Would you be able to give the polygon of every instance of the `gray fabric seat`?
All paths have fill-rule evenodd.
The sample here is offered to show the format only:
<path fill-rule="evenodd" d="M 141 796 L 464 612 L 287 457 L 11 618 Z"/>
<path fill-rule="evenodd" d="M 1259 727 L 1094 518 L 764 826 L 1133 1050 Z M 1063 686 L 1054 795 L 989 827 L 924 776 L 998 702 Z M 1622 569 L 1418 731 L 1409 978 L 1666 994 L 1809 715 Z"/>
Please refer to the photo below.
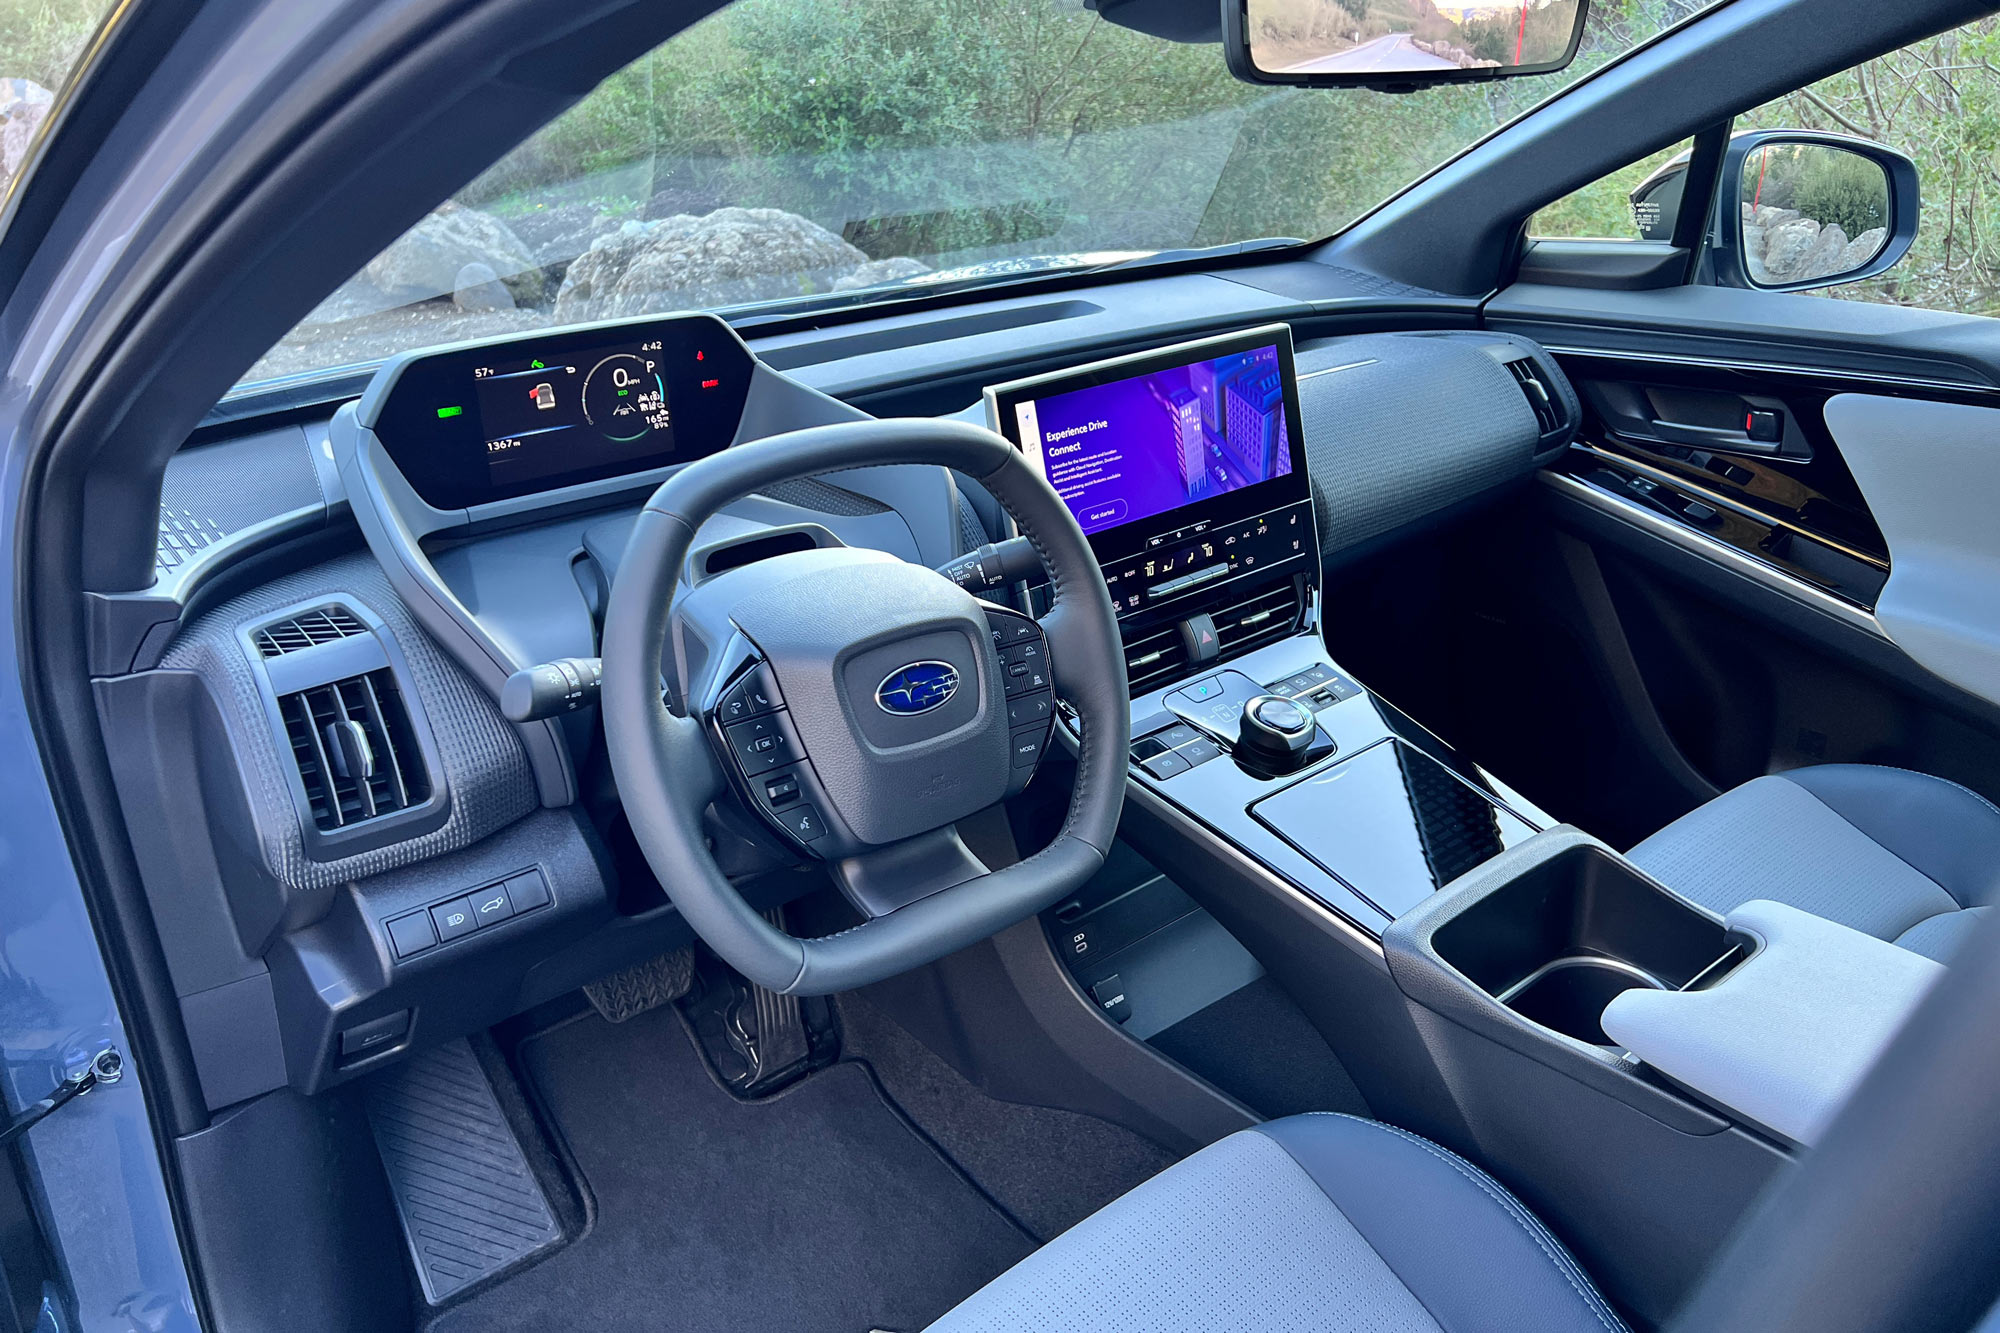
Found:
<path fill-rule="evenodd" d="M 2000 810 L 1977 794 L 1947 780 L 1899 769 L 1866 765 L 1823 765 L 1755 779 L 1701 806 L 1630 850 L 1629 859 L 1688 899 L 1723 914 L 1754 898 L 1780 901 L 1947 963 L 1980 917 L 2000 903 Z"/>
<path fill-rule="evenodd" d="M 931 1326 L 934 1333 L 1011 1330 L 1021 1333 L 1292 1333 L 1623 1333 L 1624 1326 L 1561 1244 L 1501 1186 L 1464 1160 L 1414 1135 L 1377 1123 L 1329 1112 L 1276 1120 L 1213 1144 L 1107 1206 L 1011 1269 Z"/>

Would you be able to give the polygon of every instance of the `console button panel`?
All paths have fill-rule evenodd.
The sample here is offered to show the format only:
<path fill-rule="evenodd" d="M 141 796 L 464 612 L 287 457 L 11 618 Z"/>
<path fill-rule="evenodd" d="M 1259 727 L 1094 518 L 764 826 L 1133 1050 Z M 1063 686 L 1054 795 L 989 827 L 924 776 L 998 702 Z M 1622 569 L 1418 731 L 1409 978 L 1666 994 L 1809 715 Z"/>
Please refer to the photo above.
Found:
<path fill-rule="evenodd" d="M 553 898 L 541 869 L 531 867 L 469 893 L 460 893 L 423 908 L 401 914 L 382 923 L 397 958 L 408 958 L 550 904 Z"/>

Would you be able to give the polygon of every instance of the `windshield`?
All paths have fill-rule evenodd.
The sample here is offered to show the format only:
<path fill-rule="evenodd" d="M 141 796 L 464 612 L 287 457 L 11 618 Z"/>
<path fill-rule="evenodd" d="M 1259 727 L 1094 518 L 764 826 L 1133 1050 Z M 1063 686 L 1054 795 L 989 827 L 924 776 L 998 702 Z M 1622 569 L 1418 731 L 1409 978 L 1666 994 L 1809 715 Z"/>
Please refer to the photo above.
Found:
<path fill-rule="evenodd" d="M 1323 239 L 1527 107 L 1707 4 L 1707 0 L 1595 0 L 1578 60 L 1561 74 L 1405 94 L 1274 89 L 1236 82 L 1216 44 L 1179 44 L 1114 25 L 1074 0 L 742 0 L 622 69 L 371 261 L 253 367 L 245 383 L 369 363 L 411 348 L 604 318 L 751 305 L 866 301 L 1161 256 L 1177 250 Z M 1445 23 L 1459 8 L 1419 0 L 1266 0 L 1267 22 L 1365 25 L 1418 7 Z"/>

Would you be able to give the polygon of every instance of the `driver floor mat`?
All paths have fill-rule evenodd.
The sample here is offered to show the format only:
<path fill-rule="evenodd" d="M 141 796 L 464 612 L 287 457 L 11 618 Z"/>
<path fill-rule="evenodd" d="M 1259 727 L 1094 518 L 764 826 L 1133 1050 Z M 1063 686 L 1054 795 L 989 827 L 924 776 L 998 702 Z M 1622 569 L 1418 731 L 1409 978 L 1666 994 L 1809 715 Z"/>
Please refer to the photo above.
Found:
<path fill-rule="evenodd" d="M 528 1037 L 517 1059 L 593 1201 L 590 1227 L 570 1245 L 436 1316 L 431 1333 L 574 1328 L 832 1333 L 921 1329 L 1030 1251 L 1034 1245 L 886 1102 L 864 1065 L 840 1062 L 761 1102 L 741 1103 L 716 1084 L 671 1008 L 657 1008 L 615 1027 L 592 1013 Z"/>

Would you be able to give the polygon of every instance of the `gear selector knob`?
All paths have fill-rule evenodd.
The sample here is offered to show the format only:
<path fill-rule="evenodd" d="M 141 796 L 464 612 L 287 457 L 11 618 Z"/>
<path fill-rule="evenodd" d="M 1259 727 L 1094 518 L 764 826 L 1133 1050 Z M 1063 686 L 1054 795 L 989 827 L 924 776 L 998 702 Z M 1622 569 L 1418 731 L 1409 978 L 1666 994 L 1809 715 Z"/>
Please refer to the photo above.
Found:
<path fill-rule="evenodd" d="M 1258 766 L 1282 772 L 1298 766 L 1314 742 L 1317 731 L 1316 719 L 1308 709 L 1289 699 L 1273 695 L 1258 695 L 1246 701 L 1239 725 L 1238 745 Z"/>

